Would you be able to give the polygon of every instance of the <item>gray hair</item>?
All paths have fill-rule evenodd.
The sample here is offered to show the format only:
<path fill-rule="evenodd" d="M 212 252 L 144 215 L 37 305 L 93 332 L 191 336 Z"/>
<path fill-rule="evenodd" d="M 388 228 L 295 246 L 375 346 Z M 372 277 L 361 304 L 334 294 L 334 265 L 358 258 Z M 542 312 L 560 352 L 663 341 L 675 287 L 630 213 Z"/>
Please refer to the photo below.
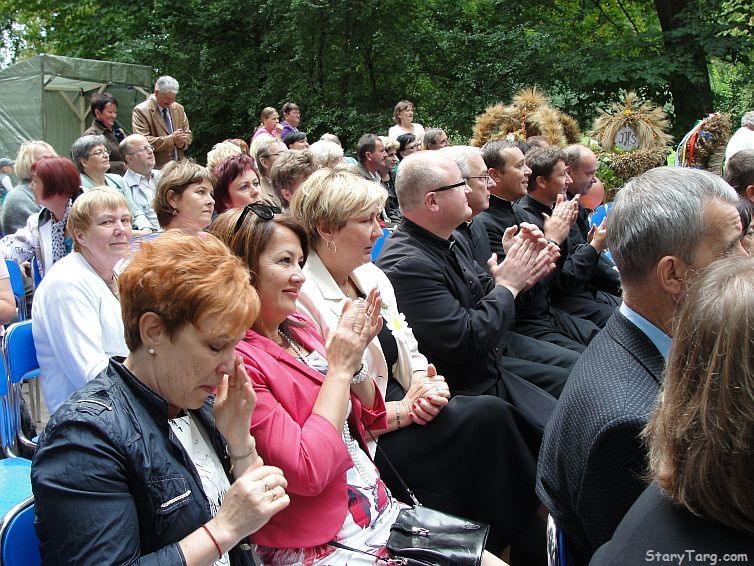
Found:
<path fill-rule="evenodd" d="M 107 143 L 106 138 L 102 135 L 84 135 L 73 142 L 71 149 L 71 154 L 72 160 L 82 174 L 84 171 L 81 161 L 88 158 L 92 149 L 97 146 L 104 146 L 107 150 Z"/>
<path fill-rule="evenodd" d="M 309 149 L 324 167 L 330 167 L 342 161 L 343 155 L 343 151 L 342 147 L 334 142 L 325 139 L 321 139 L 310 145 Z"/>
<path fill-rule="evenodd" d="M 442 185 L 444 181 L 444 172 L 441 165 L 449 160 L 447 154 L 423 151 L 412 154 L 403 159 L 397 173 L 395 185 L 400 208 L 405 211 L 417 207 L 423 202 L 424 196 L 429 191 Z"/>
<path fill-rule="evenodd" d="M 437 138 L 445 131 L 439 128 L 431 128 L 425 131 L 423 141 L 423 147 L 425 150 L 428 149 L 430 144 L 437 144 Z"/>
<path fill-rule="evenodd" d="M 640 282 L 654 269 L 661 258 L 670 255 L 678 256 L 690 264 L 694 259 L 694 254 L 707 229 L 704 211 L 705 205 L 715 199 L 735 206 L 738 198 L 734 190 L 720 177 L 705 171 L 690 168 L 658 167 L 633 178 L 618 192 L 614 206 L 607 219 L 608 245 L 621 276 L 623 282 Z"/>
<path fill-rule="evenodd" d="M 448 146 L 440 150 L 441 154 L 455 161 L 463 177 L 466 178 L 470 176 L 470 171 L 468 163 L 469 159 L 474 155 L 482 156 L 480 148 L 472 146 Z"/>
<path fill-rule="evenodd" d="M 754 111 L 749 111 L 744 114 L 741 119 L 741 126 L 744 127 L 754 128 Z"/>
<path fill-rule="evenodd" d="M 157 79 L 155 85 L 155 91 L 162 93 L 173 93 L 178 94 L 179 90 L 179 84 L 177 80 L 170 76 L 162 76 Z"/>

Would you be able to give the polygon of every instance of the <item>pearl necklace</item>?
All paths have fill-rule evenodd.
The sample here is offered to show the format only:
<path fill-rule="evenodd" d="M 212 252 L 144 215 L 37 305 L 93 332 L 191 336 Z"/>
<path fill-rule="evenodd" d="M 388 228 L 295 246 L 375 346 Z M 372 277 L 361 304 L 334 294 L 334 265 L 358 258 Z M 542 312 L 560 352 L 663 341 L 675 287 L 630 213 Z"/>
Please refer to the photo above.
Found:
<path fill-rule="evenodd" d="M 349 424 L 346 420 L 341 433 L 342 438 L 346 446 L 355 468 L 364 481 L 371 485 L 375 485 L 378 477 L 374 469 L 369 466 L 364 460 L 364 455 L 361 448 L 351 435 Z M 303 353 L 296 343 L 286 334 L 279 328 L 278 333 L 296 354 L 297 358 L 306 364 Z M 346 415 L 346 419 L 351 411 L 351 401 L 349 397 Z M 364 370 L 364 366 L 362 366 L 362 371 Z"/>
<path fill-rule="evenodd" d="M 304 356 L 302 350 L 298 346 L 288 335 L 284 333 L 282 329 L 278 329 L 278 333 L 284 340 L 292 350 L 296 353 L 296 357 L 301 360 L 304 360 Z"/>

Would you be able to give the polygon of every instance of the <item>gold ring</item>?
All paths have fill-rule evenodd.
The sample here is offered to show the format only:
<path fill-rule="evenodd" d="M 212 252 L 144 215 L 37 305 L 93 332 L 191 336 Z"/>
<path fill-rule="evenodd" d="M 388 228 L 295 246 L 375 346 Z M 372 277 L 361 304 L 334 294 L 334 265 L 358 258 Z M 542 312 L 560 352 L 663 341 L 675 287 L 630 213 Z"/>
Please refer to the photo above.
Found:
<path fill-rule="evenodd" d="M 271 490 L 272 496 L 272 501 L 275 501 L 277 498 L 278 497 L 275 491 L 275 488 L 273 488 L 272 492 Z"/>
<path fill-rule="evenodd" d="M 263 481 L 264 488 L 265 492 L 270 490 L 269 489 L 269 488 L 266 482 L 267 481 Z"/>

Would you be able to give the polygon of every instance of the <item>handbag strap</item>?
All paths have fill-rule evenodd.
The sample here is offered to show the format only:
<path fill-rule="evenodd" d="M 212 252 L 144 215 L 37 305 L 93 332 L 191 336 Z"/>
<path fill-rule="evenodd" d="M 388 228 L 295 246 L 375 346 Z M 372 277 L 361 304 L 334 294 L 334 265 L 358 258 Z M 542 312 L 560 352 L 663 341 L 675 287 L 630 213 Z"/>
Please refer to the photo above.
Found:
<path fill-rule="evenodd" d="M 341 543 L 331 539 L 327 544 L 331 546 L 345 550 L 362 554 L 369 556 L 379 561 L 389 565 L 402 566 L 406 566 L 408 563 L 408 559 L 401 557 L 393 557 L 389 558 L 376 555 Z"/>
<path fill-rule="evenodd" d="M 395 476 L 399 481 L 401 485 L 415 506 L 422 506 L 411 489 L 407 485 L 383 449 L 380 447 L 378 442 L 369 430 L 366 430 L 376 445 L 376 448 L 387 463 Z"/>

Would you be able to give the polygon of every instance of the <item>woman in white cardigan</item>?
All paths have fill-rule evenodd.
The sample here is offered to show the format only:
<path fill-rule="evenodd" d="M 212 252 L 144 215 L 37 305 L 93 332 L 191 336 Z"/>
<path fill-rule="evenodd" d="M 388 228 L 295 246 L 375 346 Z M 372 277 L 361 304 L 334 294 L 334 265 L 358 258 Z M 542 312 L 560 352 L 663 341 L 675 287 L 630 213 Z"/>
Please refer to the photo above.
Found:
<path fill-rule="evenodd" d="M 312 318 L 325 339 L 336 326 L 346 298 L 358 299 L 377 286 L 382 298 L 383 329 L 365 351 L 365 366 L 385 397 L 388 429 L 373 432 L 381 449 L 374 457 L 383 478 L 397 498 L 407 501 L 406 495 L 385 459 L 385 454 L 423 504 L 465 517 L 490 523 L 492 528 L 487 548 L 498 555 L 533 517 L 538 506 L 534 486 L 536 433 L 506 401 L 492 396 L 451 397 L 447 385 L 417 348 L 417 343 L 397 305 L 393 289 L 388 279 L 371 261 L 371 249 L 382 231 L 377 221 L 387 193 L 378 185 L 362 179 L 346 168 L 318 170 L 295 192 L 290 211 L 306 226 L 312 248 L 304 269 L 306 279 L 299 296 L 299 308 Z"/>
<path fill-rule="evenodd" d="M 128 356 L 120 307 L 115 266 L 130 253 L 132 232 L 132 216 L 124 197 L 113 188 L 100 187 L 81 195 L 72 205 L 68 219 L 68 228 L 73 238 L 74 251 L 59 261 L 42 281 L 36 291 L 32 308 L 33 334 L 40 370 L 40 385 L 48 408 L 51 414 L 73 394 L 107 367 L 110 356 Z"/>

